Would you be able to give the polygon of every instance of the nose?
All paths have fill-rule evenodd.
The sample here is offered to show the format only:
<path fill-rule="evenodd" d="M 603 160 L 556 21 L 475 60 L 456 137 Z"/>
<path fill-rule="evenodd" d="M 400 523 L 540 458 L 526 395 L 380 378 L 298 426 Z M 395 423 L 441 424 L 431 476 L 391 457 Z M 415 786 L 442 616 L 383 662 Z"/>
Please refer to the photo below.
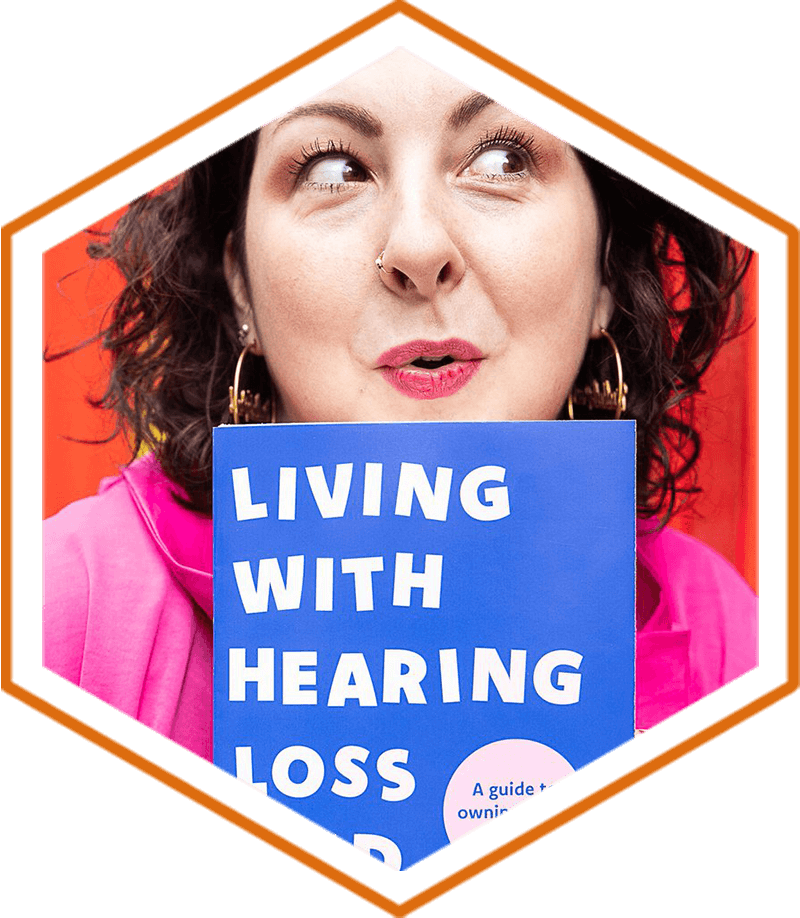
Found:
<path fill-rule="evenodd" d="M 445 202 L 431 193 L 415 188 L 407 188 L 391 200 L 388 238 L 377 262 L 381 279 L 387 288 L 409 300 L 433 300 L 457 286 L 465 272 L 465 260 L 451 231 Z"/>

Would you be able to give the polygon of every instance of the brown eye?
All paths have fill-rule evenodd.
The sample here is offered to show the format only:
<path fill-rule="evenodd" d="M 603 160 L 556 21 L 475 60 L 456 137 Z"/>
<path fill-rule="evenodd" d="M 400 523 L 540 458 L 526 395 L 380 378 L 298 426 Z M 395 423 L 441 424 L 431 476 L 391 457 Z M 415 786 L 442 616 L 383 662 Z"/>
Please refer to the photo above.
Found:
<path fill-rule="evenodd" d="M 337 185 L 352 182 L 365 182 L 368 178 L 367 172 L 359 162 L 351 157 L 339 155 L 332 155 L 319 158 L 307 168 L 304 177 L 305 182 L 317 185 Z"/>
<path fill-rule="evenodd" d="M 526 171 L 527 163 L 522 153 L 502 147 L 497 147 L 482 151 L 466 168 L 464 174 L 482 177 L 490 177 L 508 175 L 518 175 Z"/>

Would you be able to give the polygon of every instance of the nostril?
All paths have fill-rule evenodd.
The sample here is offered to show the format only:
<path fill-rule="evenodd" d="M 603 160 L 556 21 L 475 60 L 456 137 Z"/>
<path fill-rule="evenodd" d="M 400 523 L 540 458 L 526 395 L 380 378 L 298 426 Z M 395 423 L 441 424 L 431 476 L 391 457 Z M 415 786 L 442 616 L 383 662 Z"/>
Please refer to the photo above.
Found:
<path fill-rule="evenodd" d="M 417 291 L 426 296 L 433 296 L 437 288 L 445 287 L 457 281 L 459 274 L 459 266 L 451 259 L 447 259 L 435 275 L 432 273 L 433 264 L 413 266 L 410 275 L 396 266 L 397 257 L 387 258 L 384 251 L 375 262 L 381 277 L 386 284 L 397 292 L 402 291 L 406 292 Z"/>

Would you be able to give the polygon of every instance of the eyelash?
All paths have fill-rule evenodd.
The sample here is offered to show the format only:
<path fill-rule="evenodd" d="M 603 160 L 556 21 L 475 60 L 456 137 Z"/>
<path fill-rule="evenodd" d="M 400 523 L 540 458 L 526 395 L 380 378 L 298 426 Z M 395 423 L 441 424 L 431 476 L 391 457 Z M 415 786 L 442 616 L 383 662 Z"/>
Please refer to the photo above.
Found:
<path fill-rule="evenodd" d="M 316 138 L 309 148 L 301 147 L 299 156 L 292 159 L 292 164 L 289 168 L 289 172 L 297 177 L 297 183 L 302 184 L 302 177 L 316 161 L 332 155 L 344 156 L 360 162 L 358 153 L 348 144 L 340 140 L 338 141 L 328 140 L 325 144 Z M 321 187 L 331 191 L 340 190 L 342 186 L 352 183 L 305 183 L 310 186 Z"/>
<path fill-rule="evenodd" d="M 310 146 L 310 150 L 303 146 L 300 151 L 299 158 L 293 158 L 293 164 L 289 170 L 294 174 L 299 174 L 312 162 L 321 157 L 333 154 L 356 156 L 349 146 L 341 141 L 328 140 L 324 145 L 317 137 Z"/>
<path fill-rule="evenodd" d="M 347 142 L 330 140 L 324 142 L 317 138 L 308 148 L 302 146 L 298 157 L 293 157 L 289 172 L 297 177 L 297 183 L 321 190 L 340 191 L 355 183 L 326 183 L 302 182 L 302 178 L 314 163 L 329 156 L 341 156 L 351 158 L 360 163 L 359 155 Z M 541 158 L 540 147 L 532 136 L 508 126 L 503 126 L 491 133 L 487 133 L 472 149 L 464 159 L 462 169 L 466 167 L 485 151 L 501 147 L 524 155 L 533 169 L 537 168 Z M 486 180 L 501 181 L 518 181 L 520 173 L 510 173 L 506 175 L 485 175 Z"/>
<path fill-rule="evenodd" d="M 541 158 L 540 148 L 533 137 L 519 130 L 507 126 L 503 126 L 481 139 L 465 158 L 463 168 L 465 168 L 484 152 L 491 149 L 502 148 L 522 154 L 528 161 L 533 170 L 539 166 Z M 510 173 L 504 176 L 485 176 L 493 180 L 510 181 L 517 180 L 519 173 Z"/>

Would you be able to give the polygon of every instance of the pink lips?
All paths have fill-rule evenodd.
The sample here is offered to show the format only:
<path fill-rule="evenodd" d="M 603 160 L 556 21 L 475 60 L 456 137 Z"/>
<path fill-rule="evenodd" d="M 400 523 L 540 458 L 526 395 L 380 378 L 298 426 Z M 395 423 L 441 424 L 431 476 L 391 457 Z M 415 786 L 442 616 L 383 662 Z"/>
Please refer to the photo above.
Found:
<path fill-rule="evenodd" d="M 456 338 L 451 338 L 441 341 L 415 340 L 388 350 L 378 358 L 377 364 L 385 379 L 399 392 L 411 398 L 420 399 L 434 399 L 453 395 L 466 385 L 479 369 L 484 355 L 472 343 Z M 423 365 L 417 366 L 414 361 L 420 361 Z M 432 366 L 424 366 L 427 361 Z"/>

